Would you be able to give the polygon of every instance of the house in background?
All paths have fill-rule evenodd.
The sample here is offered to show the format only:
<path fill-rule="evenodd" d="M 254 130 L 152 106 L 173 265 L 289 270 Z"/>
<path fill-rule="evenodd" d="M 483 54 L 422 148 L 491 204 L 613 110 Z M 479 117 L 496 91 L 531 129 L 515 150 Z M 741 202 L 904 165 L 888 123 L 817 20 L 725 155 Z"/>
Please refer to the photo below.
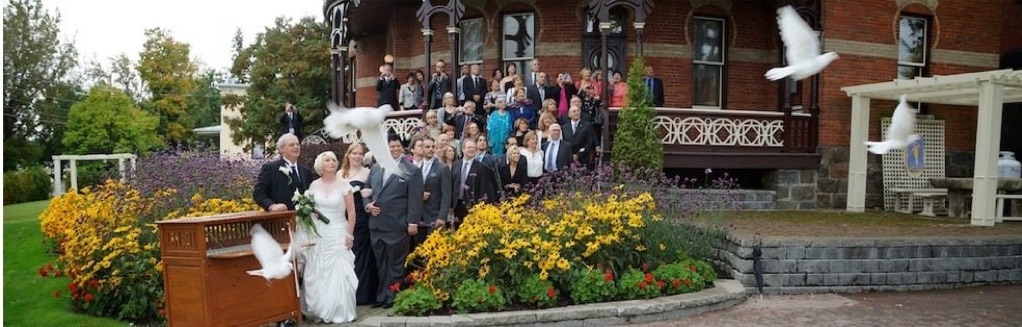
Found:
<path fill-rule="evenodd" d="M 577 79 L 582 68 L 626 71 L 633 58 L 640 55 L 665 83 L 666 104 L 657 110 L 665 150 L 664 169 L 681 171 L 713 168 L 742 178 L 742 186 L 774 192 L 776 209 L 845 208 L 847 196 L 851 101 L 840 87 L 916 77 L 987 71 L 1017 65 L 1001 60 L 1022 48 L 1022 1 L 877 0 L 847 1 L 799 0 L 568 0 L 564 1 L 512 0 L 325 0 L 324 15 L 331 27 L 333 84 L 331 100 L 351 106 L 374 106 L 378 68 L 390 54 L 398 78 L 422 69 L 428 76 L 436 59 L 448 61 L 447 73 L 456 77 L 459 65 L 480 64 L 487 79 L 493 70 L 513 64 L 525 75 L 531 74 L 529 61 L 537 58 L 550 77 L 564 71 Z M 762 76 L 768 69 L 784 65 L 783 50 L 776 23 L 776 8 L 791 4 L 821 38 L 822 49 L 842 55 L 821 74 L 801 81 L 768 81 Z M 975 107 L 924 105 L 921 113 L 945 122 L 948 176 L 971 176 L 977 127 Z M 880 207 L 883 195 L 880 157 L 870 157 L 867 207 Z M 893 111 L 894 103 L 876 102 L 870 115 L 869 139 L 880 139 L 880 120 Z M 1003 136 L 1016 138 L 1022 114 L 1005 106 Z M 416 120 L 422 113 L 416 110 L 392 114 L 392 121 Z M 1019 142 L 1002 142 L 1002 149 L 1021 151 Z M 615 127 L 617 108 L 609 108 L 611 136 Z M 415 126 L 397 121 L 389 126 Z M 613 152 L 612 139 L 604 145 Z"/>
<path fill-rule="evenodd" d="M 255 145 L 252 150 L 247 152 L 244 149 L 247 143 L 237 144 L 233 142 L 231 129 L 226 122 L 230 118 L 235 118 L 240 116 L 240 106 L 244 105 L 243 103 L 236 106 L 221 105 L 221 121 L 220 125 L 207 127 L 210 131 L 215 130 L 219 137 L 219 150 L 221 158 L 244 159 L 262 159 L 265 157 L 264 152 L 264 146 Z M 250 84 L 239 84 L 229 80 L 228 82 L 216 85 L 220 91 L 222 96 L 228 95 L 245 96 Z"/>

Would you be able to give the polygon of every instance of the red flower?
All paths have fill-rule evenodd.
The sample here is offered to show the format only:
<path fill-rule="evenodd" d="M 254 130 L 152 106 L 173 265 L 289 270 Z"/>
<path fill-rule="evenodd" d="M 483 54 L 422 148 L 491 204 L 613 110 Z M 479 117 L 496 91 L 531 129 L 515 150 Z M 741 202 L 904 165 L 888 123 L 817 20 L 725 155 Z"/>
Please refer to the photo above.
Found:
<path fill-rule="evenodd" d="M 607 282 L 612 282 L 614 277 L 612 276 L 614 275 L 609 272 L 604 275 L 606 283 Z"/>
<path fill-rule="evenodd" d="M 77 292 L 78 288 L 77 285 L 73 282 L 72 282 L 68 284 L 68 290 L 72 292 Z"/>
<path fill-rule="evenodd" d="M 671 280 L 671 284 L 673 288 L 677 288 L 680 287 L 681 281 L 678 279 L 676 278 Z"/>
<path fill-rule="evenodd" d="M 54 291 L 53 295 L 56 299 L 57 298 L 61 297 L 61 293 L 62 294 L 60 290 L 56 290 L 58 291 Z"/>
<path fill-rule="evenodd" d="M 78 293 L 74 292 L 72 294 L 72 299 L 74 300 L 78 300 L 79 298 L 79 297 Z"/>
<path fill-rule="evenodd" d="M 689 267 L 690 271 L 693 272 L 697 272 L 698 269 L 696 265 L 692 264 Z"/>
<path fill-rule="evenodd" d="M 400 284 L 399 282 L 395 282 L 389 286 L 389 290 L 396 293 L 397 292 L 400 290 Z"/>
<path fill-rule="evenodd" d="M 648 283 L 652 283 L 654 279 L 654 276 L 650 273 L 646 273 L 645 276 L 645 281 Z"/>
<path fill-rule="evenodd" d="M 45 267 L 40 267 L 38 270 L 38 274 L 42 277 L 47 277 L 48 273 L 45 269 Z"/>
<path fill-rule="evenodd" d="M 641 281 L 638 283 L 638 287 L 641 289 L 645 289 L 647 286 L 647 282 L 643 281 Z"/>
<path fill-rule="evenodd" d="M 48 272 L 49 271 L 53 270 L 53 267 L 51 263 L 47 263 L 45 266 L 45 268 Z"/>
<path fill-rule="evenodd" d="M 556 289 L 552 287 L 549 287 L 547 291 L 547 294 L 549 298 L 553 298 L 555 297 L 557 293 L 556 294 Z"/>
<path fill-rule="evenodd" d="M 645 262 L 641 264 L 641 268 L 644 272 L 648 271 L 648 263 Z"/>
<path fill-rule="evenodd" d="M 57 269 L 58 270 L 55 270 L 53 275 L 56 277 L 61 277 L 63 274 L 61 270 Z"/>
<path fill-rule="evenodd" d="M 497 290 L 495 286 L 495 285 L 490 284 L 492 285 L 489 285 L 489 290 L 488 290 L 490 294 L 494 294 Z"/>
<path fill-rule="evenodd" d="M 157 314 L 160 316 L 165 316 L 166 314 L 166 310 L 161 308 L 161 310 L 160 308 L 157 312 Z"/>
<path fill-rule="evenodd" d="M 683 279 L 682 278 L 682 283 L 686 284 L 688 286 L 693 286 L 694 282 L 690 279 L 687 278 Z"/>
<path fill-rule="evenodd" d="M 661 280 L 657 280 L 656 282 L 657 288 L 663 288 L 665 286 L 665 282 L 664 282 Z"/>
<path fill-rule="evenodd" d="M 89 302 L 93 300 L 94 298 L 95 297 L 91 294 L 87 294 L 83 297 L 84 301 Z"/>
<path fill-rule="evenodd" d="M 89 281 L 88 284 L 89 287 L 94 289 L 98 287 L 99 285 L 99 284 L 98 280 L 93 279 Z"/>

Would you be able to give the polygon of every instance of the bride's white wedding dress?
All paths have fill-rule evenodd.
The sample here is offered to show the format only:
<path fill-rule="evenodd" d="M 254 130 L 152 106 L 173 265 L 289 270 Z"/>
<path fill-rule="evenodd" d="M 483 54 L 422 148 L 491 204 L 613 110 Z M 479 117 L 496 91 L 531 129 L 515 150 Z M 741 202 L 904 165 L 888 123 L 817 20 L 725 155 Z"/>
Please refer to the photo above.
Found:
<path fill-rule="evenodd" d="M 346 212 L 344 195 L 349 192 L 350 187 L 337 181 L 328 187 L 318 179 L 311 185 L 307 194 L 311 194 L 316 204 L 316 209 L 331 221 L 328 225 L 318 220 L 314 220 L 319 235 L 311 231 L 302 231 L 302 237 L 314 245 L 301 252 L 304 265 L 301 292 L 302 310 L 309 320 L 330 323 L 341 323 L 353 321 L 356 317 L 356 305 L 355 294 L 358 282 L 354 269 L 355 254 L 346 246 L 347 228 Z"/>

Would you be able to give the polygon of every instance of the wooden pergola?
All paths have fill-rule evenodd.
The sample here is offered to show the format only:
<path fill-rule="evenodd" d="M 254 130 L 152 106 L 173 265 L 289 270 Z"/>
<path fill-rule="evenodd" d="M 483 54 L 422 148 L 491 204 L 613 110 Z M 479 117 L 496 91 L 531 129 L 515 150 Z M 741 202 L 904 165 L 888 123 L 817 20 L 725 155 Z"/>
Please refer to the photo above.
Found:
<path fill-rule="evenodd" d="M 999 151 L 1003 103 L 1022 103 L 1022 71 L 1006 70 L 928 77 L 843 87 L 842 91 L 852 98 L 852 112 L 847 199 L 847 211 L 862 212 L 865 208 L 867 161 L 867 148 L 864 144 L 868 137 L 870 104 L 870 99 L 898 100 L 902 94 L 907 94 L 908 101 L 978 107 L 977 120 L 971 220 L 972 225 L 993 226 L 995 213 L 994 203 L 998 179 L 997 168 L 997 156 Z"/>

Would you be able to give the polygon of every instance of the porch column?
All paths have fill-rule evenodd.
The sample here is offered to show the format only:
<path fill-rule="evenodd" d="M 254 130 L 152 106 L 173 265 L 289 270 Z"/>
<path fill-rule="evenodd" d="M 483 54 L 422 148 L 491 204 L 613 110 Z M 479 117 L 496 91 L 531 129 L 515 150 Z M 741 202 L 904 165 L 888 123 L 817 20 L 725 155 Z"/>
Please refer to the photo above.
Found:
<path fill-rule="evenodd" d="M 457 78 L 460 77 L 460 67 L 459 63 L 460 59 L 460 47 L 458 41 L 460 30 L 460 28 L 456 26 L 448 26 L 447 31 L 449 36 L 451 53 L 451 67 L 454 67 L 450 78 L 448 78 L 451 84 L 452 93 L 457 94 Z"/>
<path fill-rule="evenodd" d="M 53 174 L 54 178 L 53 187 L 53 196 L 58 196 L 64 194 L 64 187 L 62 183 L 61 160 L 54 158 L 53 161 Z"/>
<path fill-rule="evenodd" d="M 975 157 L 971 225 L 994 226 L 994 197 L 996 193 L 998 179 L 997 164 L 997 158 L 1000 142 L 1000 130 L 1003 102 L 1003 86 L 989 81 L 982 81 L 979 86 L 978 113 L 976 134 Z"/>
<path fill-rule="evenodd" d="M 633 25 L 635 29 L 637 45 L 637 53 L 639 57 L 644 57 L 643 44 L 643 35 L 645 22 L 634 22 Z"/>
<path fill-rule="evenodd" d="M 73 159 L 70 159 L 70 178 L 71 188 L 77 191 L 78 191 L 77 174 L 77 168 L 76 159 L 71 158 Z"/>
<path fill-rule="evenodd" d="M 867 161 L 867 148 L 864 143 L 867 140 L 869 128 L 870 99 L 859 95 L 852 96 L 852 113 L 849 158 L 848 187 L 847 191 L 846 210 L 852 212 L 863 212 L 865 208 Z"/>
<path fill-rule="evenodd" d="M 422 28 L 421 32 L 423 36 L 424 46 L 424 78 L 430 76 L 432 70 L 431 67 L 431 50 L 432 36 L 435 32 L 429 28 Z M 431 95 L 425 95 L 424 93 L 424 97 L 429 100 L 425 101 L 429 104 L 431 100 Z M 424 83 L 428 83 L 430 81 L 421 81 Z"/>

